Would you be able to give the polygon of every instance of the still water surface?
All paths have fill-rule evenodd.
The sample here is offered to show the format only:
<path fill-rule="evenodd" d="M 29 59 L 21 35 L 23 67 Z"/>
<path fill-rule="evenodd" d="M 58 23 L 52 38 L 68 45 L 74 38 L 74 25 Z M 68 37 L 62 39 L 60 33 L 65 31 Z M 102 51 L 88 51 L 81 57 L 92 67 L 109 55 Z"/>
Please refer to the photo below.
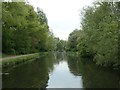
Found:
<path fill-rule="evenodd" d="M 11 69 L 3 69 L 3 73 L 9 73 L 7 74 L 3 74 L 3 88 L 120 88 L 120 76 L 119 71 L 110 70 L 110 69 L 97 66 L 93 63 L 89 62 L 89 60 L 83 60 L 79 58 L 76 54 L 72 53 L 51 53 L 47 54 L 46 56 L 46 54 L 35 60 L 30 60 L 32 61 L 27 62 L 16 67 Z"/>

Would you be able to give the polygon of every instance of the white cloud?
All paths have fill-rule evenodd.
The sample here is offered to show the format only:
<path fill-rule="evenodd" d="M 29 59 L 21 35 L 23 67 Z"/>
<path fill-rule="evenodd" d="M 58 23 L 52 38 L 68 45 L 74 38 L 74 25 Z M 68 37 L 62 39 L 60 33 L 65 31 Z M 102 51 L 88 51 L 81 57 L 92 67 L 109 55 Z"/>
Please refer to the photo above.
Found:
<path fill-rule="evenodd" d="M 80 15 L 79 17 L 80 12 L 83 8 L 84 7 L 87 5 L 89 5 L 94 1 L 92 0 L 85 0 L 87 1 L 83 0 L 28 0 L 33 6 L 42 8 L 44 12 L 45 12 L 48 19 L 48 23 L 50 27 L 51 28 L 53 29 L 53 33 L 55 33 L 55 35 L 61 39 L 67 39 L 68 36 L 70 32 L 72 32 L 74 29 L 79 28 L 80 24 Z"/>
<path fill-rule="evenodd" d="M 58 29 L 53 31 L 55 36 L 58 37 L 60 37 L 60 39 L 67 40 L 68 37 L 71 32 L 72 31 L 66 31 L 64 30 Z"/>

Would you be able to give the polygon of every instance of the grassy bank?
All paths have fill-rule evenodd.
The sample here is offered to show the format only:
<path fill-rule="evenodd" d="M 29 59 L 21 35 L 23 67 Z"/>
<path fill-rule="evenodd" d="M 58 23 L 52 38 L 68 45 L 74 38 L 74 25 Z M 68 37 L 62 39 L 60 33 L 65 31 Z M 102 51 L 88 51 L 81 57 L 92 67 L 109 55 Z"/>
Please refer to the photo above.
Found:
<path fill-rule="evenodd" d="M 2 58 L 2 60 L 0 60 L 0 65 L 1 63 L 3 68 L 15 66 L 27 61 L 31 60 L 32 59 L 39 58 L 39 53 L 36 53 L 34 54 L 22 55 L 10 57 Z"/>

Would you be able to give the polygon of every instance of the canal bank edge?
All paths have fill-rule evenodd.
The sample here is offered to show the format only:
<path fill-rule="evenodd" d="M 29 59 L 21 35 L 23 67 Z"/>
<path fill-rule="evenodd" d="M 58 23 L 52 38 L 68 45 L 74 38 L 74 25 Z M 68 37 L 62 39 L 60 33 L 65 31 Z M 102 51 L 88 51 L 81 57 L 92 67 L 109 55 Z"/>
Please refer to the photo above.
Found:
<path fill-rule="evenodd" d="M 0 66 L 1 64 L 3 68 L 17 65 L 24 62 L 28 61 L 32 59 L 39 58 L 40 54 L 39 53 L 35 53 L 33 54 L 23 55 L 11 57 L 1 58 L 0 61 Z"/>

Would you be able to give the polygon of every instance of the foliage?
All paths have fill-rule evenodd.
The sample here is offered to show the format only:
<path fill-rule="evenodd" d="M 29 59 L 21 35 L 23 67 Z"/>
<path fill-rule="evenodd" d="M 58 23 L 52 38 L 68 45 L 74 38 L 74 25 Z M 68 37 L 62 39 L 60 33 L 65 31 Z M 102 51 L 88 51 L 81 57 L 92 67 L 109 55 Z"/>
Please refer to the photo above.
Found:
<path fill-rule="evenodd" d="M 67 42 L 68 41 L 62 40 L 58 39 L 60 38 L 55 38 L 56 47 L 55 50 L 61 52 L 62 52 L 66 50 Z"/>
<path fill-rule="evenodd" d="M 100 3 L 94 3 L 94 6 L 90 7 L 84 8 L 84 11 L 81 13 L 83 14 L 82 21 L 82 30 L 74 31 L 70 34 L 68 42 L 68 46 L 70 50 L 78 50 L 80 55 L 80 56 L 84 57 L 88 57 L 88 56 L 93 58 L 93 61 L 97 62 L 95 63 L 97 64 L 107 66 L 105 65 L 112 66 L 116 66 L 120 65 L 120 59 L 118 58 L 119 56 L 119 51 L 118 51 L 120 46 L 119 45 L 120 41 L 119 40 L 119 27 L 118 23 L 119 15 L 119 11 L 118 13 L 119 8 L 118 6 L 120 2 L 116 3 L 110 2 L 104 2 Z"/>
<path fill-rule="evenodd" d="M 68 46 L 67 50 L 70 51 L 68 50 L 77 51 L 78 50 L 77 47 L 79 36 L 79 30 L 75 29 L 77 30 L 75 30 L 71 33 L 70 34 L 68 40 L 69 41 L 67 45 Z"/>
<path fill-rule="evenodd" d="M 51 35 L 52 32 L 49 29 L 49 27 L 47 23 L 47 18 L 44 12 L 39 8 L 38 7 L 37 12 L 35 12 L 33 7 L 30 5 L 23 2 L 3 2 L 2 5 L 2 23 L 3 31 L 2 29 L 3 37 L 2 35 L 3 40 L 2 45 L 3 47 L 2 52 L 8 54 L 22 54 L 33 53 L 41 51 L 54 50 L 54 45 L 51 45 L 51 43 L 54 44 L 54 35 Z"/>

